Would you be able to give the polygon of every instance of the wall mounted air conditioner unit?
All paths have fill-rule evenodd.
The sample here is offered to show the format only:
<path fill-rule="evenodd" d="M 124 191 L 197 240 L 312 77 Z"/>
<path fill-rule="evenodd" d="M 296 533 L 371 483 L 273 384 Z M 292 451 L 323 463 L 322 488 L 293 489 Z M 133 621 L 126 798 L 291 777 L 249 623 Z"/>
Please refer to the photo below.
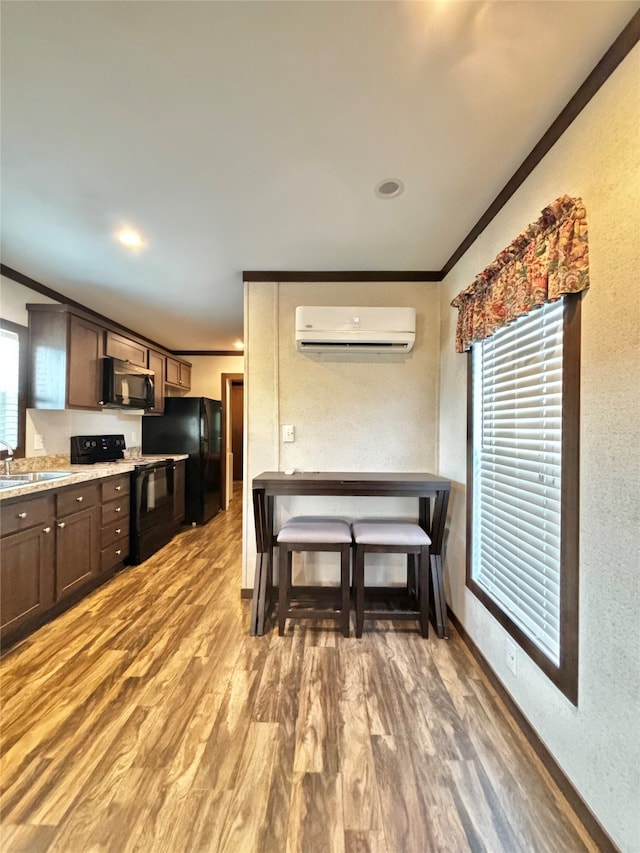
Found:
<path fill-rule="evenodd" d="M 298 351 L 309 353 L 406 353 L 412 350 L 415 340 L 415 328 L 416 316 L 414 308 L 394 307 L 352 307 L 300 306 L 296 309 L 296 347 Z"/>

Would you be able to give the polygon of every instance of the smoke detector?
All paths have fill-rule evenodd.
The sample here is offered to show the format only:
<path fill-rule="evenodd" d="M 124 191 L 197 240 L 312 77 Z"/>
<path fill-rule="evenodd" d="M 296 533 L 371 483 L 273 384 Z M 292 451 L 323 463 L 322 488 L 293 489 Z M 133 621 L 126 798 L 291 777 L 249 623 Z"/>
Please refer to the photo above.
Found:
<path fill-rule="evenodd" d="M 376 186 L 374 191 L 377 196 L 385 199 L 394 198 L 400 195 L 404 189 L 404 184 L 401 180 L 393 178 L 388 178 L 379 182 Z"/>

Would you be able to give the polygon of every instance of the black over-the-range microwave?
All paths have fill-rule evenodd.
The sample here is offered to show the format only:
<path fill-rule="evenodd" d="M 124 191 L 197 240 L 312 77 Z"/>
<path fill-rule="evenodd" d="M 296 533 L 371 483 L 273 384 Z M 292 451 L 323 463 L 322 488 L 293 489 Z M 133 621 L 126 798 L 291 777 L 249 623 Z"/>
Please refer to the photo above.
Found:
<path fill-rule="evenodd" d="M 106 408 L 127 408 L 150 411 L 155 408 L 154 375 L 152 371 L 124 361 L 107 356 L 103 361 L 103 396 L 102 405 Z"/>

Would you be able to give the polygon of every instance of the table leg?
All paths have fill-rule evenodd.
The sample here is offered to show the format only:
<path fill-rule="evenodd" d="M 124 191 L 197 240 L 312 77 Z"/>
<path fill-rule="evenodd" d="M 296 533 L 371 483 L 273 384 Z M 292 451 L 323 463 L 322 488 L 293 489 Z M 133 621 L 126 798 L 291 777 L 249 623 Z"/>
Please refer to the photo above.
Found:
<path fill-rule="evenodd" d="M 448 639 L 449 635 L 446 600 L 445 596 L 443 578 L 443 568 L 441 555 L 430 555 L 433 602 L 436 624 L 436 629 L 438 637 Z"/>
<path fill-rule="evenodd" d="M 251 617 L 249 632 L 251 636 L 262 636 L 265 632 L 265 624 L 272 610 L 273 572 L 273 497 L 266 498 L 264 489 L 253 489 L 254 515 L 257 553 L 252 600 Z"/>
<path fill-rule="evenodd" d="M 265 613 L 267 597 L 267 589 L 269 578 L 272 573 L 271 560 L 271 549 L 267 521 L 267 507 L 264 489 L 253 489 L 253 496 L 254 516 L 257 552 L 253 591 L 249 632 L 251 636 L 264 634 Z"/>
<path fill-rule="evenodd" d="M 448 638 L 449 634 L 447 614 L 447 608 L 444 588 L 442 554 L 446 516 L 449 494 L 448 490 L 437 491 L 434 503 L 433 516 L 429 519 L 430 509 L 430 502 L 428 498 L 420 498 L 420 525 L 428 532 L 431 539 L 430 555 L 431 598 L 437 634 L 439 638 Z"/>
<path fill-rule="evenodd" d="M 258 553 L 256 559 L 256 564 L 251 609 L 251 613 L 249 631 L 250 636 L 261 635 L 264 631 L 264 620 L 265 598 L 264 594 L 266 579 L 268 573 L 266 565 L 269 556 L 265 553 Z"/>

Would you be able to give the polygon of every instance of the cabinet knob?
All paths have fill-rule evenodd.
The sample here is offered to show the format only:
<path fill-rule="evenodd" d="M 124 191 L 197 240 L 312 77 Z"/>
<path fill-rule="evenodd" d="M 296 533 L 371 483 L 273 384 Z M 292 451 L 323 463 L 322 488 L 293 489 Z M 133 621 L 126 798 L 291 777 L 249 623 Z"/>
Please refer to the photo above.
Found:
<path fill-rule="evenodd" d="M 78 496 L 76 499 L 77 502 L 82 502 L 83 500 L 83 496 Z"/>
<path fill-rule="evenodd" d="M 52 527 L 48 526 L 43 529 L 43 531 L 46 535 L 47 534 L 51 532 L 51 528 Z"/>
<path fill-rule="evenodd" d="M 27 512 L 21 512 L 17 514 L 17 517 L 21 519 L 25 519 L 27 516 Z"/>
<path fill-rule="evenodd" d="M 58 525 L 58 527 L 62 529 L 63 528 L 66 526 L 65 523 L 66 522 L 59 522 Z"/>
<path fill-rule="evenodd" d="M 118 534 L 122 533 L 121 532 L 121 528 L 118 528 L 114 531 Z"/>
<path fill-rule="evenodd" d="M 116 507 L 114 511 L 118 513 L 121 512 L 121 507 Z"/>
<path fill-rule="evenodd" d="M 115 553 L 117 554 L 115 555 L 120 555 L 122 553 L 121 550 L 122 549 L 117 549 Z"/>
<path fill-rule="evenodd" d="M 118 491 L 120 491 L 122 487 L 120 486 L 122 485 L 117 485 L 116 487 L 115 485 L 115 490 Z"/>

